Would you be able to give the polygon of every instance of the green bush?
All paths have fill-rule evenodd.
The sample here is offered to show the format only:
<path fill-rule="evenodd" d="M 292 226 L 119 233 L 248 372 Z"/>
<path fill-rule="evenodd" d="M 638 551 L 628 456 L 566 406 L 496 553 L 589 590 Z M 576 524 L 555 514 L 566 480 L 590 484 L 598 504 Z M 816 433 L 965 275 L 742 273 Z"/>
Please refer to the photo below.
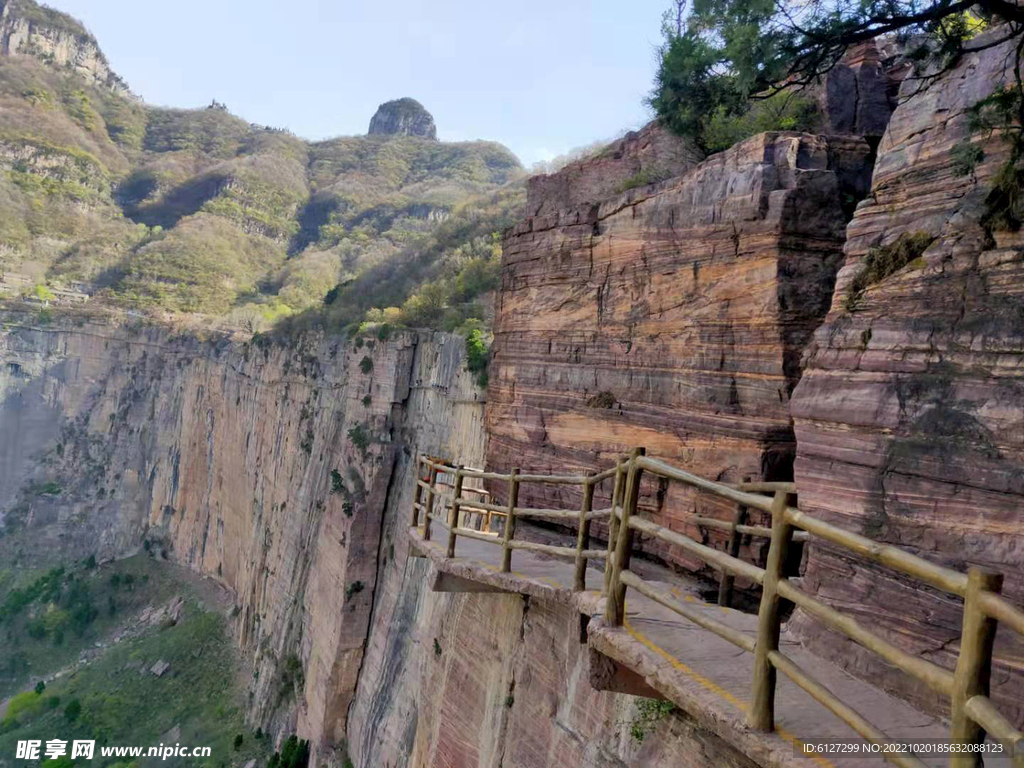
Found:
<path fill-rule="evenodd" d="M 364 586 L 363 582 L 357 580 L 348 585 L 345 590 L 345 596 L 346 600 L 351 599 L 356 594 L 364 590 Z"/>
<path fill-rule="evenodd" d="M 291 735 L 284 743 L 280 752 L 275 754 L 271 759 L 271 768 L 307 768 L 310 752 L 308 740 L 299 740 L 296 735 Z"/>
<path fill-rule="evenodd" d="M 676 709 L 675 705 L 669 701 L 641 698 L 637 703 L 637 714 L 630 723 L 630 736 L 637 743 L 643 742 L 647 735 L 656 727 L 657 723 Z"/>
<path fill-rule="evenodd" d="M 82 709 L 82 705 L 78 699 L 74 699 L 69 702 L 64 711 L 64 717 L 69 722 L 73 722 L 80 716 Z"/>
<path fill-rule="evenodd" d="M 476 375 L 476 383 L 482 388 L 486 388 L 488 384 L 488 368 L 490 357 L 490 351 L 479 329 L 475 328 L 468 332 L 465 337 L 466 353 L 466 362 L 468 370 Z"/>
<path fill-rule="evenodd" d="M 764 99 L 752 101 L 747 109 L 739 114 L 733 114 L 728 108 L 720 107 L 706 117 L 701 128 L 704 147 L 710 153 L 722 151 L 745 139 L 762 132 L 775 131 L 814 131 L 819 121 L 819 109 L 814 101 L 791 91 L 783 91 Z"/>
<path fill-rule="evenodd" d="M 903 233 L 896 241 L 887 245 L 869 249 L 862 268 L 851 282 L 846 299 L 846 310 L 851 312 L 856 310 L 865 291 L 869 286 L 879 283 L 898 271 L 918 260 L 936 238 L 925 232 Z"/>
<path fill-rule="evenodd" d="M 340 473 L 337 469 L 332 469 L 330 474 L 331 478 L 331 494 L 343 493 L 346 490 L 344 484 L 343 479 Z"/>
<path fill-rule="evenodd" d="M 360 371 L 364 374 L 368 374 L 372 371 L 374 366 L 373 361 L 369 356 L 364 356 L 361 360 L 359 364 Z"/>
<path fill-rule="evenodd" d="M 363 425 L 359 424 L 349 429 L 348 436 L 357 449 L 359 449 L 365 459 L 371 440 L 370 435 Z"/>

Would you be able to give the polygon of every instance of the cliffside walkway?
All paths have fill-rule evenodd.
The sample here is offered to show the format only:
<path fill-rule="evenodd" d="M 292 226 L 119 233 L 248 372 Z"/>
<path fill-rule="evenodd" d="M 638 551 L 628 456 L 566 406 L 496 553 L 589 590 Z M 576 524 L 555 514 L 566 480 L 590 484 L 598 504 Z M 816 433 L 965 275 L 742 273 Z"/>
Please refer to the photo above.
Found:
<path fill-rule="evenodd" d="M 921 745 L 915 752 L 891 751 L 884 754 L 887 761 L 900 766 L 975 766 L 976 749 L 1003 750 L 985 754 L 984 766 L 1024 766 L 1024 737 L 987 699 L 991 644 L 998 620 L 1024 632 L 1024 613 L 998 596 L 998 576 L 974 570 L 967 576 L 810 518 L 791 505 L 793 487 L 789 483 L 728 486 L 703 479 L 635 452 L 610 470 L 586 478 L 519 474 L 504 475 L 457 467 L 422 457 L 421 466 L 428 471 L 418 481 L 409 533 L 412 553 L 432 561 L 432 589 L 447 592 L 516 593 L 573 604 L 581 613 L 580 641 L 590 652 L 590 683 L 598 689 L 672 700 L 704 729 L 723 739 L 759 766 L 847 766 L 882 765 L 883 753 L 896 742 Z M 786 543 L 810 533 L 965 596 L 964 633 L 956 671 L 945 670 L 901 650 L 798 589 L 798 583 L 781 575 Z M 767 567 L 762 569 L 635 516 L 641 471 L 651 471 L 734 500 L 741 507 L 734 522 L 704 521 L 733 527 L 733 541 L 740 534 L 771 538 Z M 883 657 L 890 663 L 952 697 L 951 726 L 923 713 L 805 650 L 783 632 L 778 610 L 780 597 L 793 602 Z M 631 566 L 632 538 L 636 530 L 679 546 L 726 572 L 762 585 L 762 599 L 757 617 L 725 606 L 704 603 L 697 584 L 640 563 Z M 583 503 L 580 510 L 531 510 L 518 508 L 518 485 L 525 482 L 574 483 L 583 485 Z M 531 516 L 578 523 L 575 547 L 515 538 L 516 520 Z M 468 479 L 510 483 L 507 505 L 494 505 L 484 489 L 467 487 Z M 590 550 L 589 522 L 606 518 L 612 533 L 606 550 Z M 806 756 L 803 745 L 848 742 L 861 751 Z M 593 510 L 594 486 L 615 479 L 611 509 Z M 743 525 L 743 507 L 772 512 L 772 529 Z M 588 566 L 588 560 L 605 560 L 612 565 L 601 570 Z M 729 581 L 723 578 L 722 601 L 727 601 Z M 965 751 L 950 755 L 950 743 Z"/>

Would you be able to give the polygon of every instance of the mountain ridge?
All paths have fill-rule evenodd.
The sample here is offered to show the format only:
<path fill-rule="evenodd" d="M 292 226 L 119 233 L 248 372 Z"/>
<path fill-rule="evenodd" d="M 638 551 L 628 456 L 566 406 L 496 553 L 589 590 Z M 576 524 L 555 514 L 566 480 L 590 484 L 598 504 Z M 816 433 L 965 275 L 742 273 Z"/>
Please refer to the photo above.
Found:
<path fill-rule="evenodd" d="M 110 67 L 95 37 L 72 17 L 28 0 L 3 0 L 0 9 L 0 272 L 15 276 L 0 282 L 0 294 L 45 293 L 40 287 L 76 286 L 86 300 L 167 316 L 185 312 L 224 317 L 229 326 L 267 327 L 279 318 L 318 306 L 331 288 L 395 257 L 408 258 L 418 242 L 429 252 L 435 228 L 454 214 L 487 219 L 490 194 L 507 185 L 519 189 L 524 173 L 518 158 L 497 142 L 439 142 L 431 133 L 433 119 L 417 102 L 420 129 L 368 136 L 343 136 L 307 142 L 288 131 L 247 122 L 216 102 L 200 110 L 157 107 L 140 101 Z M 502 214 L 493 220 L 492 232 L 508 226 L 512 217 Z"/>

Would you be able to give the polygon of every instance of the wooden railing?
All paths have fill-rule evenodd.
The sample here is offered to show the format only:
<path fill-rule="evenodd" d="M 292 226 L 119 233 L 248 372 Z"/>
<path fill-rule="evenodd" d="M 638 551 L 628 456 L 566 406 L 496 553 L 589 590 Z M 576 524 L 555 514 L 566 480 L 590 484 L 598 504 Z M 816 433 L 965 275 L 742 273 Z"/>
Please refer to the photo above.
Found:
<path fill-rule="evenodd" d="M 546 476 L 519 472 L 501 474 L 463 468 L 421 456 L 412 517 L 412 526 L 419 526 L 419 512 L 424 512 L 423 539 L 430 540 L 432 522 L 446 519 L 433 511 L 439 473 L 452 475 L 454 495 L 447 500 L 448 557 L 454 557 L 458 535 L 502 546 L 502 572 L 510 572 L 513 550 L 520 549 L 575 560 L 574 590 L 583 590 L 588 560 L 605 559 L 606 621 L 613 626 L 623 625 L 628 587 L 755 656 L 748 721 L 751 728 L 773 732 L 776 674 L 780 671 L 869 742 L 881 744 L 893 741 L 779 650 L 781 600 L 789 601 L 951 701 L 950 743 L 968 747 L 981 744 L 987 734 L 1004 745 L 1017 768 L 1024 768 L 1024 734 L 996 709 L 989 697 L 993 642 L 999 622 L 1024 635 L 1024 612 L 1001 597 L 1002 574 L 972 566 L 966 574 L 942 567 L 896 547 L 878 542 L 810 516 L 792 505 L 796 487 L 790 483 L 746 483 L 731 485 L 711 481 L 645 455 L 640 447 L 605 471 L 587 476 Z M 906 652 L 835 609 L 798 588 L 783 572 L 792 541 L 820 538 L 855 555 L 883 565 L 964 600 L 961 641 L 955 667 L 952 671 Z M 762 586 L 756 638 L 752 638 L 654 588 L 629 567 L 636 532 L 673 545 L 721 572 L 720 601 L 732 590 L 731 577 L 741 577 Z M 733 522 L 690 515 L 690 522 L 731 532 L 726 553 L 637 515 L 641 479 L 644 472 L 721 497 L 738 505 Z M 579 510 L 531 509 L 517 506 L 521 483 L 581 485 L 582 502 Z M 518 518 L 540 518 L 578 524 L 575 548 L 515 539 Z M 504 515 L 502 538 L 457 525 L 464 505 Z M 507 505 L 474 501 L 463 496 L 466 477 L 508 483 Z M 771 538 L 764 569 L 737 557 L 740 534 Z M 590 526 L 594 519 L 608 521 L 607 550 L 590 549 Z M 614 477 L 610 509 L 592 510 L 595 486 Z M 967 750 L 950 755 L 951 768 L 975 768 L 979 756 Z M 770 515 L 771 528 L 744 525 L 744 510 L 759 510 Z M 908 768 L 921 768 L 925 764 L 910 754 L 885 755 L 894 764 Z"/>

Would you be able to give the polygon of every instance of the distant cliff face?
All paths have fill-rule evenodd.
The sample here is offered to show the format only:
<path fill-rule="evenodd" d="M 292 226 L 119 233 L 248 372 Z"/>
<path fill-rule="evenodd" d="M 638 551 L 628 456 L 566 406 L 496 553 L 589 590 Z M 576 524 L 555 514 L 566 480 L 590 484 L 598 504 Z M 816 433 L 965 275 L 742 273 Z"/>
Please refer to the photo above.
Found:
<path fill-rule="evenodd" d="M 1024 494 L 1024 246 L 1021 234 L 987 230 L 981 223 L 993 176 L 1006 157 L 1007 147 L 999 138 L 971 134 L 969 107 L 1012 79 L 1012 51 L 1005 44 L 969 56 L 927 90 L 904 101 L 894 113 L 880 147 L 870 196 L 859 206 L 848 229 L 844 260 L 827 321 L 815 334 L 793 402 L 797 447 L 796 476 L 802 509 L 962 571 L 971 564 L 990 566 L 1007 575 L 1004 589 L 1018 605 L 1024 601 L 1024 532 L 1020 525 Z M 818 593 L 870 618 L 871 625 L 908 650 L 949 667 L 954 657 L 961 628 L 959 601 L 927 594 L 910 581 L 823 546 L 811 550 L 806 580 Z M 935 698 L 860 649 L 801 616 L 800 625 L 808 642 L 856 670 L 867 670 L 897 690 L 910 691 L 926 706 Z M 997 697 L 1020 720 L 1023 647 L 1003 630 L 997 643 L 998 662 L 992 675 Z M 857 281 L 869 262 L 902 237 L 923 235 L 922 246 L 874 283 Z M 973 173 L 956 175 L 952 151 L 962 141 L 973 141 L 985 157 Z"/>
<path fill-rule="evenodd" d="M 543 212 L 506 233 L 490 380 L 488 466 L 502 472 L 514 467 L 556 473 L 608 466 L 615 457 L 638 445 L 704 476 L 730 481 L 791 478 L 794 447 L 788 400 L 799 378 L 801 352 L 828 308 L 847 218 L 843 202 L 864 194 L 870 173 L 870 147 L 862 139 L 778 133 L 758 135 L 667 181 L 555 212 L 543 198 L 530 207 Z M 695 495 L 678 485 L 661 488 L 644 488 L 643 507 L 667 525 L 706 538 L 684 520 L 691 512 L 731 518 L 732 510 L 715 499 Z M 579 500 L 560 497 L 562 486 L 522 489 L 524 506 L 572 508 Z M 559 204 L 567 187 L 545 180 Z"/>
<path fill-rule="evenodd" d="M 65 15 L 27 0 L 0 0 L 0 56 L 25 55 L 33 56 L 58 66 L 67 68 L 81 75 L 87 82 L 113 90 L 123 95 L 130 95 L 127 85 L 109 66 L 95 39 L 82 25 Z"/>
<path fill-rule="evenodd" d="M 370 121 L 368 135 L 389 135 L 411 136 L 436 140 L 437 136 L 435 123 L 431 114 L 415 99 L 407 97 L 390 101 L 380 105 Z"/>
<path fill-rule="evenodd" d="M 482 441 L 482 403 L 463 362 L 463 339 L 406 333 L 385 342 L 373 339 L 310 338 L 288 347 L 233 343 L 225 339 L 205 342 L 153 327 L 137 328 L 100 321 L 36 324 L 33 316 L 7 314 L 0 341 L 0 552 L 7 566 L 34 568 L 60 558 L 120 557 L 143 549 L 221 580 L 235 591 L 238 607 L 237 630 L 240 646 L 254 658 L 251 720 L 277 732 L 300 732 L 322 750 L 342 743 L 369 628 L 379 560 L 394 561 L 399 522 L 383 527 L 397 457 L 412 455 L 418 430 L 430 427 L 431 410 L 406 411 L 411 392 L 443 392 L 462 381 L 462 411 L 476 441 Z"/>

